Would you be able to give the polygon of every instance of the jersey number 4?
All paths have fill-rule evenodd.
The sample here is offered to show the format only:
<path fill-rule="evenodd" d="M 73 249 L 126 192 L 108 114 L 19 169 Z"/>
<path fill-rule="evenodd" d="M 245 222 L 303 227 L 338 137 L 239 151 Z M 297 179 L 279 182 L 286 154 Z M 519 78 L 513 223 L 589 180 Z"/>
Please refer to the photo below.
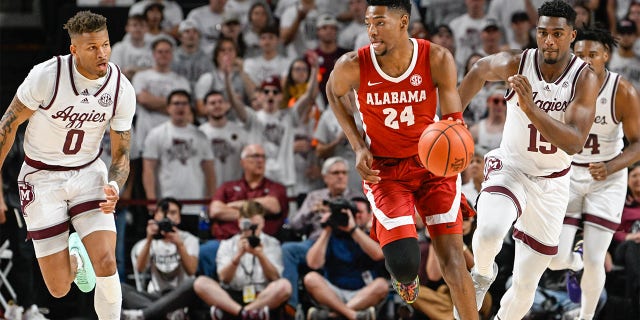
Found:
<path fill-rule="evenodd" d="M 66 136 L 65 142 L 63 146 L 63 153 L 69 155 L 77 154 L 80 151 L 84 136 L 85 132 L 82 130 L 71 129 L 73 130 L 69 130 Z"/>
<path fill-rule="evenodd" d="M 415 122 L 415 117 L 413 113 L 412 106 L 406 106 L 400 113 L 398 122 L 398 111 L 393 108 L 386 108 L 381 111 L 386 115 L 384 123 L 386 124 L 384 125 L 393 129 L 399 129 L 399 122 L 406 123 L 407 126 L 412 126 Z"/>
<path fill-rule="evenodd" d="M 589 134 L 586 141 L 583 150 L 579 153 L 584 154 L 585 154 L 585 149 L 591 149 L 591 150 L 590 154 L 594 155 L 595 154 L 599 154 L 600 152 L 599 147 L 600 145 L 598 141 L 598 136 L 595 134 Z"/>

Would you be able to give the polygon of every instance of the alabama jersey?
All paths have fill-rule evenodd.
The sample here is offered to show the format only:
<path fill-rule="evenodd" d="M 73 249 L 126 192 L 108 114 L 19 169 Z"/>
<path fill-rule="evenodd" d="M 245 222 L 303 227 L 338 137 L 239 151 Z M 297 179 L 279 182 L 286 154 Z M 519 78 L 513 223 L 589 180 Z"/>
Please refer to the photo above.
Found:
<path fill-rule="evenodd" d="M 418 141 L 425 128 L 434 121 L 437 101 L 437 91 L 432 81 L 429 55 L 430 45 L 429 41 L 412 38 L 413 46 L 412 59 L 408 68 L 402 75 L 395 77 L 385 74 L 377 62 L 374 51 L 368 46 L 362 47 L 358 51 L 360 70 L 360 84 L 356 94 L 357 107 L 362 119 L 366 142 L 373 155 L 377 157 L 394 158 L 408 158 L 417 154 Z"/>
<path fill-rule="evenodd" d="M 71 55 L 55 57 L 34 67 L 17 91 L 17 98 L 35 113 L 31 116 L 26 130 L 24 148 L 27 162 L 40 166 L 78 167 L 90 163 L 99 156 L 101 142 L 107 125 L 111 122 L 111 128 L 118 131 L 130 130 L 135 108 L 135 93 L 130 83 L 120 72 L 119 67 L 109 62 L 107 75 L 95 80 L 87 79 L 78 72 Z"/>
<path fill-rule="evenodd" d="M 574 163 L 587 164 L 591 162 L 601 162 L 610 160 L 620 154 L 624 146 L 622 125 L 615 116 L 615 98 L 620 76 L 616 73 L 609 71 L 599 93 L 596 103 L 596 114 L 586 142 L 582 151 L 574 156 Z"/>
<path fill-rule="evenodd" d="M 553 145 L 545 139 L 522 110 L 520 109 L 515 91 L 509 90 L 506 95 L 507 105 L 507 112 L 504 131 L 511 133 L 503 136 L 500 147 L 506 159 L 517 159 L 512 165 L 518 168 L 527 174 L 534 176 L 546 176 L 563 170 L 569 167 L 571 162 L 571 156 L 564 151 Z M 541 109 L 554 119 L 563 122 L 566 109 L 574 97 L 578 76 L 587 65 L 584 61 L 573 55 L 561 76 L 553 82 L 547 82 L 543 79 L 537 59 L 537 48 L 523 51 L 520 63 L 518 73 L 526 76 L 532 86 L 533 100 L 536 106 Z"/>

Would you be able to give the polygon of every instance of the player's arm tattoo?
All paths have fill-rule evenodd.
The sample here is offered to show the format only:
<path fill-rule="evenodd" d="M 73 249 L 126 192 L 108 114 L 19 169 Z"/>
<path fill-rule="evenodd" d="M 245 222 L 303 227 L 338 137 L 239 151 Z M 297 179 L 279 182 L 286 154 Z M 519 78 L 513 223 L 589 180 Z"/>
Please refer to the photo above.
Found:
<path fill-rule="evenodd" d="M 120 187 L 123 187 L 128 177 L 129 173 L 130 148 L 131 138 L 131 130 L 123 131 L 115 131 L 111 130 L 112 146 L 112 162 L 109 171 L 109 181 L 116 181 Z"/>
<path fill-rule="evenodd" d="M 6 111 L 0 120 L 0 167 L 14 142 L 17 130 L 20 124 L 27 120 L 32 115 L 34 111 L 28 108 L 15 97 L 14 97 Z"/>

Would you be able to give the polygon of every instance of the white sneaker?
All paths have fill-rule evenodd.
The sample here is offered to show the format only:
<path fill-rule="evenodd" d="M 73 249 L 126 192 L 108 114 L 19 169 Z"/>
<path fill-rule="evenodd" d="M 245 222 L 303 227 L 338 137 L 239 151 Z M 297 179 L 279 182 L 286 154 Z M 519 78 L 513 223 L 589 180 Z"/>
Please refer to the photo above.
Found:
<path fill-rule="evenodd" d="M 7 307 L 7 309 L 4 316 L 6 320 L 22 320 L 23 318 L 23 313 L 24 309 L 22 306 L 14 305 L 16 304 L 12 304 Z"/>
<path fill-rule="evenodd" d="M 473 281 L 476 297 L 477 310 L 479 311 L 482 306 L 483 301 L 485 296 L 489 289 L 491 285 L 495 280 L 499 271 L 497 263 L 493 262 L 493 274 L 491 278 L 485 277 L 481 275 L 476 272 L 475 268 L 472 268 L 471 272 L 471 276 Z M 459 320 L 461 319 L 458 312 L 456 307 L 454 305 L 453 313 L 454 319 Z"/>
<path fill-rule="evenodd" d="M 50 320 L 44 316 L 44 315 L 34 303 L 28 310 L 24 312 L 23 316 L 23 320 Z"/>
<path fill-rule="evenodd" d="M 121 317 L 121 319 L 126 320 L 144 320 L 144 316 L 142 310 L 136 309 L 131 309 L 129 310 L 122 310 Z"/>

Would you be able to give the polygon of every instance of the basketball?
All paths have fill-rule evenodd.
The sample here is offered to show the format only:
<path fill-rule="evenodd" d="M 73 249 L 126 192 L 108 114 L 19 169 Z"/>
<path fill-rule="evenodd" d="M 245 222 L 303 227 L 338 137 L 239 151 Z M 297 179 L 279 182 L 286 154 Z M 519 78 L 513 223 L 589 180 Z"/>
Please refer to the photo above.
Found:
<path fill-rule="evenodd" d="M 435 175 L 446 177 L 453 176 L 464 170 L 470 163 L 474 153 L 474 144 L 473 139 L 468 129 L 463 124 L 450 120 L 441 120 L 430 125 L 424 130 L 419 140 L 418 147 L 418 154 L 421 162 L 425 168 Z"/>

